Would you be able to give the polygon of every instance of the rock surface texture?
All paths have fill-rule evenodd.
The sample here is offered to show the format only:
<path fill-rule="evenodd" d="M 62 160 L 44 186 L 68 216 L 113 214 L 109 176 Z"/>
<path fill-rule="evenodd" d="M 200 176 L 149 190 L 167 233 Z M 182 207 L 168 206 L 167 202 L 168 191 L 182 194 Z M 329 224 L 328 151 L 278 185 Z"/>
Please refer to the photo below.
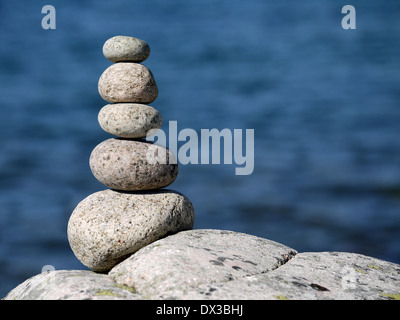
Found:
<path fill-rule="evenodd" d="M 359 254 L 340 252 L 312 252 L 298 253 L 293 249 L 273 241 L 246 234 L 222 230 L 199 229 L 184 231 L 160 239 L 141 249 L 117 265 L 107 274 L 98 274 L 90 271 L 72 270 L 49 271 L 30 278 L 11 291 L 4 299 L 9 300 L 18 299 L 101 299 L 120 300 L 165 299 L 226 299 L 239 300 L 244 299 L 291 300 L 400 300 L 400 265 Z"/>

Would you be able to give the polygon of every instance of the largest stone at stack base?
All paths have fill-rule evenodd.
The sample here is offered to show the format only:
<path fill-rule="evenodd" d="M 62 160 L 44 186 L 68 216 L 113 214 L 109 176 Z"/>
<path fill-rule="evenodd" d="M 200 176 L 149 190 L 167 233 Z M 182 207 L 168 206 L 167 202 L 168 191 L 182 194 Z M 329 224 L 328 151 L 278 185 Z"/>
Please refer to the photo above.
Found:
<path fill-rule="evenodd" d="M 273 241 L 237 232 L 218 230 L 191 230 L 178 233 L 159 240 L 143 248 L 115 267 L 106 275 L 83 270 L 63 270 L 46 272 L 30 278 L 11 291 L 4 300 L 33 299 L 37 300 L 58 299 L 89 299 L 126 300 L 159 299 L 270 299 L 278 300 L 303 299 L 309 300 L 354 299 L 387 300 L 400 299 L 400 265 L 355 253 L 335 252 L 314 252 L 298 253 L 293 249 Z"/>
<path fill-rule="evenodd" d="M 173 190 L 162 189 L 153 191 L 133 192 L 126 192 L 111 190 L 100 191 L 92 194 L 78 204 L 71 216 L 68 223 L 68 237 L 71 248 L 78 259 L 91 270 L 99 272 L 107 271 L 136 251 L 168 234 L 172 234 L 184 230 L 192 229 L 194 221 L 194 209 L 188 198 Z"/>

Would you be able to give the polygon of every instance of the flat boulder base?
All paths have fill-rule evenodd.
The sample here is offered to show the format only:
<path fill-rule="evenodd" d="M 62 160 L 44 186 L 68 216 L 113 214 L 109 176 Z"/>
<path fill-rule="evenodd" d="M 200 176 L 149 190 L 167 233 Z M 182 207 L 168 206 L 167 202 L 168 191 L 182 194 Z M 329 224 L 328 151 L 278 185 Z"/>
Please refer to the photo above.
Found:
<path fill-rule="evenodd" d="M 92 194 L 78 204 L 71 216 L 68 223 L 68 239 L 72 250 L 76 256 L 85 266 L 94 271 L 104 272 L 109 270 L 128 256 L 145 246 L 167 235 L 192 228 L 194 221 L 194 210 L 190 200 L 178 192 L 170 190 L 159 190 L 151 192 L 134 193 L 120 192 L 112 190 L 104 190 Z"/>
<path fill-rule="evenodd" d="M 343 252 L 307 252 L 297 254 L 285 264 L 269 272 L 248 276 L 230 281 L 210 284 L 202 284 L 196 288 L 186 291 L 183 299 L 199 299 L 266 300 L 400 300 L 400 265 L 359 254 Z"/>
<path fill-rule="evenodd" d="M 52 271 L 44 272 L 28 279 L 8 293 L 4 300 L 122 300 L 134 300 L 141 299 L 141 296 L 135 293 L 133 289 L 117 285 L 109 276 L 102 274 L 97 274 L 93 272 L 84 270 L 58 270 Z"/>
<path fill-rule="evenodd" d="M 176 179 L 178 172 L 178 165 L 175 157 L 170 150 L 156 144 L 142 140 L 138 140 L 116 139 L 112 138 L 104 141 L 97 145 L 91 154 L 89 162 L 91 170 L 96 179 L 108 187 L 117 190 L 127 191 L 150 190 L 162 188 L 168 186 Z"/>
<path fill-rule="evenodd" d="M 119 62 L 107 68 L 100 77 L 98 84 L 98 89 L 99 93 L 103 99 L 111 103 L 119 103 L 123 102 L 142 103 L 147 104 L 152 102 L 158 97 L 158 88 L 151 71 L 141 64 L 130 62 Z"/>
<path fill-rule="evenodd" d="M 285 263 L 296 254 L 295 250 L 276 242 L 246 234 L 229 231 L 217 230 L 194 230 L 181 232 L 155 242 L 144 248 L 112 269 L 109 274 L 118 284 L 134 288 L 145 298 L 154 299 L 182 299 L 191 298 L 187 294 L 201 285 L 210 284 L 224 283 L 250 275 L 254 275 L 270 271 Z"/>
<path fill-rule="evenodd" d="M 6 300 L 33 299 L 116 299 L 120 300 L 139 299 L 167 299 L 258 300 L 400 300 L 400 265 L 359 254 L 342 252 L 311 252 L 299 253 L 288 247 L 270 240 L 231 231 L 201 229 L 180 232 L 157 241 L 141 249 L 116 266 L 106 275 L 95 274 L 88 271 L 78 271 L 76 283 L 68 275 L 69 271 L 53 271 L 30 278 L 10 292 L 5 298 Z"/>

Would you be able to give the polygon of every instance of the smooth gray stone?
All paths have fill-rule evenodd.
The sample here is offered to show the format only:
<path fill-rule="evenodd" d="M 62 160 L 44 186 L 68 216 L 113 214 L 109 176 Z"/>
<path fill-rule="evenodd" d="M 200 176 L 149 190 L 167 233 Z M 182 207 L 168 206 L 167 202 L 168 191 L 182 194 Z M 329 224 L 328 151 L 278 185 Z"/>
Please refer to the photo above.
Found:
<path fill-rule="evenodd" d="M 154 101 L 158 95 L 158 89 L 152 73 L 151 71 L 141 64 L 130 62 L 119 62 L 107 68 L 100 77 L 98 84 L 98 89 L 99 93 L 103 99 L 111 103 L 116 103 L 127 102 L 148 104 Z"/>
<path fill-rule="evenodd" d="M 147 59 L 150 54 L 150 48 L 148 44 L 144 41 L 140 39 L 128 36 L 116 36 L 109 39 L 104 43 L 103 48 L 103 53 L 106 58 L 113 62 L 129 61 L 136 62 L 141 62 Z"/>
<path fill-rule="evenodd" d="M 98 115 L 98 120 L 101 127 L 104 131 L 122 138 L 145 138 L 150 131 L 152 131 L 154 135 L 156 131 L 162 127 L 162 118 L 160 112 L 151 106 L 143 104 L 125 103 L 119 103 L 117 104 L 108 104 L 101 109 Z"/>
<path fill-rule="evenodd" d="M 178 174 L 178 165 L 172 152 L 164 147 L 142 140 L 134 140 L 116 139 L 112 138 L 102 142 L 92 151 L 89 162 L 92 173 L 99 181 L 108 187 L 116 190 L 131 191 L 149 190 L 162 188 L 171 184 L 176 178 Z M 155 154 L 159 155 L 164 154 L 159 163 L 154 155 Z"/>
<path fill-rule="evenodd" d="M 104 190 L 92 194 L 78 204 L 71 216 L 68 223 L 68 239 L 72 250 L 78 259 L 91 270 L 103 272 L 109 270 L 128 256 L 145 246 L 167 235 L 192 228 L 194 221 L 194 209 L 190 200 L 178 192 L 170 190 L 159 190 L 151 192 L 132 193 L 109 190 Z"/>

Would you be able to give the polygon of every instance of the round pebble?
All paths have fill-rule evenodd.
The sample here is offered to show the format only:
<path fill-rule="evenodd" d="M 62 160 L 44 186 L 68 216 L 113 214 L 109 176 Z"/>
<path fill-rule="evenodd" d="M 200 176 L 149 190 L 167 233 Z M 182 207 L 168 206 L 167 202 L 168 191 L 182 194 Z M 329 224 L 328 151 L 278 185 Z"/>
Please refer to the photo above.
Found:
<path fill-rule="evenodd" d="M 141 64 L 130 62 L 121 62 L 112 65 L 106 69 L 100 77 L 98 84 L 98 89 L 99 93 L 103 99 L 111 103 L 130 102 L 143 103 L 145 104 L 153 102 L 158 96 L 158 89 L 151 71 Z"/>
<path fill-rule="evenodd" d="M 194 218 L 194 209 L 189 199 L 177 192 L 170 190 L 159 190 L 151 192 L 132 193 L 104 190 L 90 195 L 78 204 L 71 216 L 68 223 L 68 238 L 71 248 L 78 259 L 91 270 L 99 272 L 105 272 L 141 248 L 169 234 L 193 228 Z"/>
<path fill-rule="evenodd" d="M 142 138 L 146 137 L 149 131 L 160 129 L 162 124 L 162 117 L 159 111 L 149 105 L 128 103 L 121 103 L 117 104 L 110 104 L 103 107 L 98 114 L 98 120 L 100 125 L 103 130 L 118 137 L 129 138 Z M 154 135 L 156 131 L 152 131 Z"/>
<path fill-rule="evenodd" d="M 137 38 L 126 36 L 116 36 L 107 40 L 104 44 L 103 49 L 103 53 L 106 58 L 113 62 L 129 61 L 134 62 L 141 62 L 147 59 L 150 54 L 150 48 L 148 44 L 144 41 Z"/>
<path fill-rule="evenodd" d="M 178 172 L 178 165 L 175 157 L 172 152 L 164 147 L 142 140 L 129 140 L 113 138 L 104 141 L 95 147 L 90 156 L 90 167 L 94 176 L 102 183 L 110 188 L 117 190 L 131 191 L 142 190 L 149 190 L 161 188 L 168 186 L 176 179 Z"/>

